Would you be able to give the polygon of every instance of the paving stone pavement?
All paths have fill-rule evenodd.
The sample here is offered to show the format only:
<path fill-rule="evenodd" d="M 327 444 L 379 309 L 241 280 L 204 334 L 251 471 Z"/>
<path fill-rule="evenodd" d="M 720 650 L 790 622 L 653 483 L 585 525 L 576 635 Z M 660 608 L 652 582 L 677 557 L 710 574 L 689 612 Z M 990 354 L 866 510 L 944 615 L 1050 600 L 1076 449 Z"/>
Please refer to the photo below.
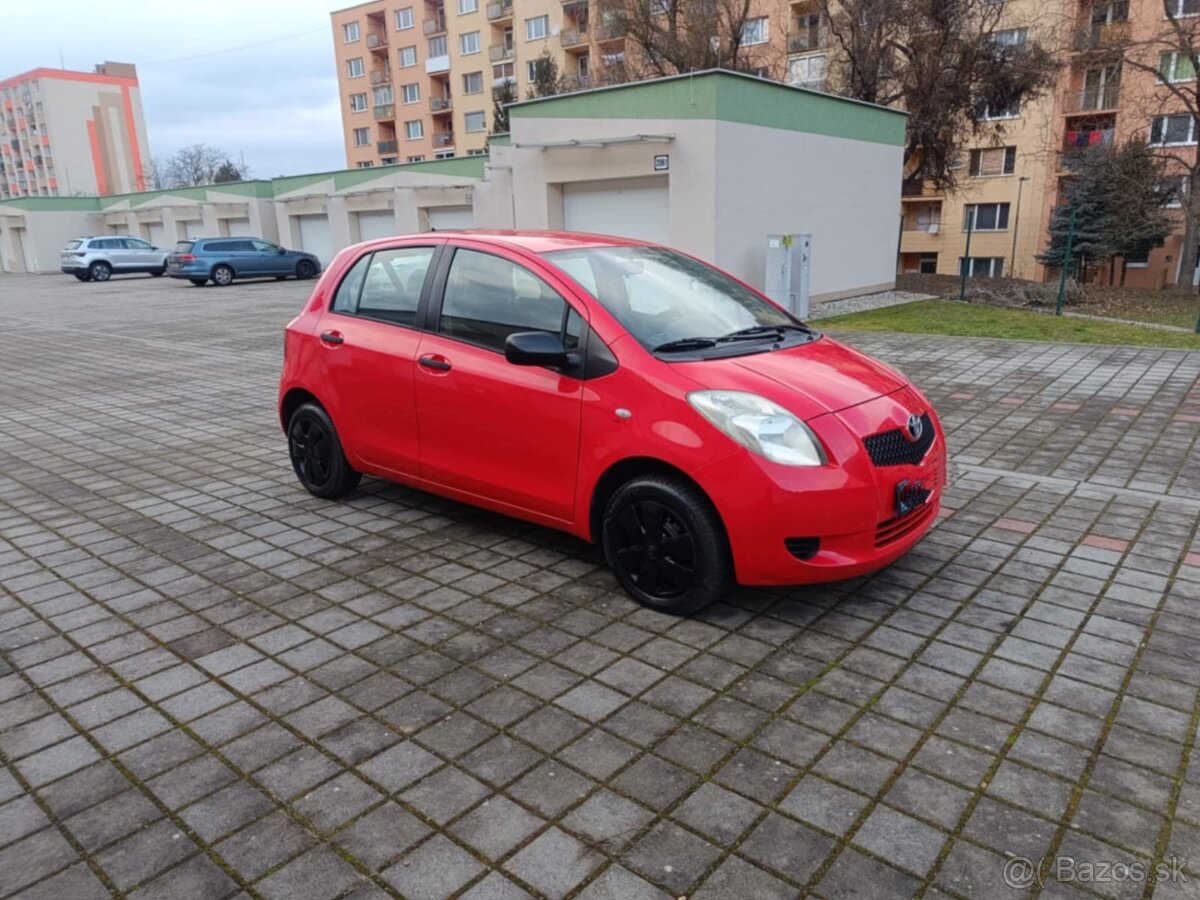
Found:
<path fill-rule="evenodd" d="M 593 549 L 568 537 L 371 479 L 346 503 L 314 500 L 294 482 L 273 407 L 283 328 L 310 288 L 293 282 L 204 289 L 137 276 L 94 286 L 61 277 L 2 277 L 0 295 L 0 897 L 273 898 L 613 898 L 1139 896 L 1200 898 L 1200 754 L 1196 754 L 1200 641 L 1200 353 L 867 334 L 845 338 L 910 374 L 940 408 L 954 461 L 945 517 L 916 549 L 884 572 L 851 582 L 797 590 L 743 590 L 693 619 L 646 612 L 622 594 Z M 1156 886 L 1138 874 L 1161 863 L 1176 867 Z"/>

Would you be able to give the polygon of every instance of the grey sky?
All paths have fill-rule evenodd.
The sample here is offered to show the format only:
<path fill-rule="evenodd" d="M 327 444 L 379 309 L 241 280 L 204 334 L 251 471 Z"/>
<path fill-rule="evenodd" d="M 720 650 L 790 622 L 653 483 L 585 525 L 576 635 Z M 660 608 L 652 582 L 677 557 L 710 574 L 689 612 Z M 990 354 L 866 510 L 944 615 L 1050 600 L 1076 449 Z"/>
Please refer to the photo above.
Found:
<path fill-rule="evenodd" d="M 209 0 L 187 4 L 162 0 L 112 0 L 102 3 L 61 0 L 49 7 L 36 3 L 5 3 L 5 27 L 0 39 L 1 79 L 41 66 L 60 67 L 60 50 L 67 69 L 88 70 L 104 59 L 134 63 L 138 70 L 151 154 L 164 159 L 183 146 L 201 142 L 220 147 L 236 158 L 242 154 L 254 178 L 341 168 L 345 165 L 329 12 L 349 4 L 323 0 Z"/>

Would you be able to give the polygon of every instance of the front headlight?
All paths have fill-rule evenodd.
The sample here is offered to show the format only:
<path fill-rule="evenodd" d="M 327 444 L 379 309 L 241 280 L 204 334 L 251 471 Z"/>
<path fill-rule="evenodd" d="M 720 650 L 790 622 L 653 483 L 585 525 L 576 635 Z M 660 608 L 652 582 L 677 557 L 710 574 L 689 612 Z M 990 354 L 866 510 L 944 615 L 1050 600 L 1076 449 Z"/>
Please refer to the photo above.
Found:
<path fill-rule="evenodd" d="M 687 395 L 688 402 L 702 415 L 727 436 L 751 450 L 777 463 L 793 466 L 818 466 L 827 464 L 828 460 L 819 441 L 807 425 L 791 413 L 764 397 L 741 391 L 714 390 L 693 392 Z"/>

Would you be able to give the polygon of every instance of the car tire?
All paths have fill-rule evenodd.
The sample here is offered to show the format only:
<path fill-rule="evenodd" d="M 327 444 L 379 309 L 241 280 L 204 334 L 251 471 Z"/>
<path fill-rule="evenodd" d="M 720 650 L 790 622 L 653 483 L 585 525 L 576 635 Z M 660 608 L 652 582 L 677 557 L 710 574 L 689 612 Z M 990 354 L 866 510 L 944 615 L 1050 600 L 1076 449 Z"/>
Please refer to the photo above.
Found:
<path fill-rule="evenodd" d="M 298 479 L 312 495 L 325 499 L 333 499 L 348 495 L 356 489 L 362 476 L 351 468 L 342 450 L 335 427 L 325 410 L 315 403 L 304 403 L 289 418 L 287 434 L 290 459 Z"/>
<path fill-rule="evenodd" d="M 150 273 L 153 277 L 162 277 L 166 271 L 165 267 L 151 270 Z"/>
<path fill-rule="evenodd" d="M 74 273 L 74 277 L 82 282 L 86 282 L 90 281 L 90 276 L 86 273 Z"/>
<path fill-rule="evenodd" d="M 101 261 L 96 261 L 89 266 L 88 273 L 90 280 L 100 282 L 104 282 L 110 279 L 112 272 L 112 268 L 109 263 Z"/>
<path fill-rule="evenodd" d="M 299 280 L 307 280 L 313 278 L 316 273 L 316 266 L 310 261 L 306 260 L 302 260 L 296 264 L 295 275 Z"/>
<path fill-rule="evenodd" d="M 234 270 L 229 266 L 222 264 L 214 267 L 211 273 L 211 278 L 214 284 L 218 286 L 227 286 L 232 283 L 234 276 Z"/>
<path fill-rule="evenodd" d="M 734 586 L 734 572 L 727 540 L 719 515 L 707 497 L 698 488 L 680 478 L 654 475 L 634 478 L 620 487 L 607 501 L 602 519 L 601 538 L 605 556 L 622 587 L 642 605 L 663 612 L 684 615 L 700 610 L 728 592 Z"/>
<path fill-rule="evenodd" d="M 207 279 L 198 279 L 194 278 L 188 280 L 195 286 L 203 286 L 207 283 Z"/>

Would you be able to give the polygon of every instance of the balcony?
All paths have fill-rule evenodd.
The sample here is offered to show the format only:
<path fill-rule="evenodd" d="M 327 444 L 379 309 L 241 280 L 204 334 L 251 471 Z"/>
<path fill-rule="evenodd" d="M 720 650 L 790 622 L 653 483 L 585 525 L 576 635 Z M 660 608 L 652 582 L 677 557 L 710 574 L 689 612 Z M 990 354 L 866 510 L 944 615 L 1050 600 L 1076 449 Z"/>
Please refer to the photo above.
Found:
<path fill-rule="evenodd" d="M 564 49 L 577 48 L 582 49 L 586 47 L 588 42 L 588 35 L 586 30 L 573 29 L 561 31 L 560 36 L 561 45 Z"/>
<path fill-rule="evenodd" d="M 388 141 L 381 141 L 377 142 L 377 150 L 379 154 L 392 154 L 398 152 L 398 140 L 390 140 Z"/>
<path fill-rule="evenodd" d="M 369 49 L 375 51 L 388 52 L 388 44 L 385 32 L 369 32 L 366 37 L 366 44 Z"/>
<path fill-rule="evenodd" d="M 395 118 L 395 107 L 392 102 L 387 104 L 378 104 L 373 107 L 373 112 L 375 120 L 390 120 Z"/>
<path fill-rule="evenodd" d="M 454 137 L 453 132 L 433 134 L 433 147 L 438 148 L 454 147 Z"/>
<path fill-rule="evenodd" d="M 433 114 L 443 114 L 452 111 L 452 101 L 450 97 L 435 97 L 430 99 L 430 109 Z"/>
<path fill-rule="evenodd" d="M 809 28 L 796 31 L 788 35 L 788 53 L 799 53 L 827 48 L 827 35 L 824 29 L 816 28 Z"/>
<path fill-rule="evenodd" d="M 486 10 L 488 20 L 492 22 L 499 22 L 513 18 L 513 5 L 512 0 L 497 0 L 488 4 Z"/>
<path fill-rule="evenodd" d="M 501 44 L 499 45 L 491 45 L 489 48 L 489 60 L 494 63 L 509 61 L 514 58 L 514 46 Z"/>
<path fill-rule="evenodd" d="M 1111 84 L 1100 88 L 1090 88 L 1068 94 L 1064 99 L 1063 110 L 1065 115 L 1116 111 L 1118 107 L 1120 84 Z"/>
<path fill-rule="evenodd" d="M 434 17 L 425 19 L 423 23 L 423 31 L 426 36 L 430 36 L 442 33 L 446 31 L 446 21 L 444 17 Z"/>
<path fill-rule="evenodd" d="M 432 57 L 426 60 L 425 69 L 427 74 L 434 74 L 450 71 L 450 58 L 448 53 L 440 56 Z"/>
<path fill-rule="evenodd" d="M 562 90 L 566 92 L 591 89 L 592 85 L 592 81 L 590 75 L 586 74 L 578 75 L 566 75 L 562 77 Z"/>
<path fill-rule="evenodd" d="M 1131 33 L 1129 21 L 1120 21 L 1111 23 L 1091 23 L 1083 25 L 1076 29 L 1072 37 L 1072 50 L 1083 53 L 1118 50 L 1129 42 Z"/>
<path fill-rule="evenodd" d="M 389 69 L 376 69 L 371 71 L 370 77 L 371 83 L 376 85 L 380 84 L 389 83 L 391 79 Z"/>

